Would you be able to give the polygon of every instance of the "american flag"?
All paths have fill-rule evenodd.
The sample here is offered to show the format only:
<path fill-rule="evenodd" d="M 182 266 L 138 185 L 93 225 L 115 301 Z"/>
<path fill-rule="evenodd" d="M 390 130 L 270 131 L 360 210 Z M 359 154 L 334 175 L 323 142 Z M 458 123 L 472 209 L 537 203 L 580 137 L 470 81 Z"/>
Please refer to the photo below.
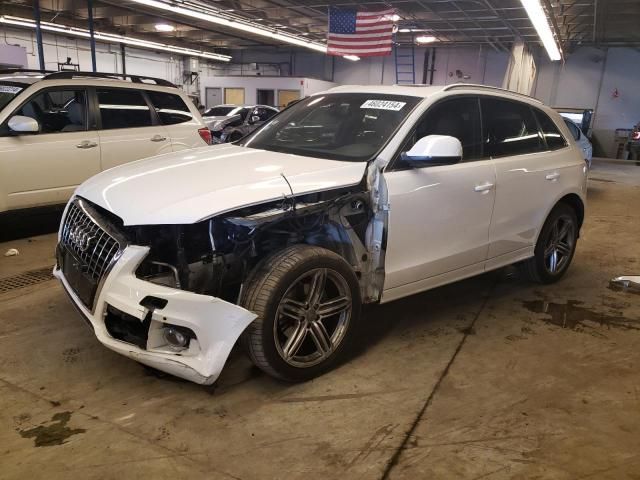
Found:
<path fill-rule="evenodd" d="M 378 11 L 360 11 L 352 9 L 344 9 L 331 7 L 329 13 L 329 32 L 327 37 L 328 49 L 327 53 L 331 55 L 355 55 L 361 57 L 390 55 L 392 48 L 393 21 L 394 9 L 390 9 Z"/>

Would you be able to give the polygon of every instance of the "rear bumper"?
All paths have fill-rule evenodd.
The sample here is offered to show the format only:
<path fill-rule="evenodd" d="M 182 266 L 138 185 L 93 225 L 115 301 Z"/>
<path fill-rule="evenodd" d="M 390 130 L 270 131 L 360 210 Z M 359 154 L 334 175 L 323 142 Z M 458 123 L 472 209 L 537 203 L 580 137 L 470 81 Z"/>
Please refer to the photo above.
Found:
<path fill-rule="evenodd" d="M 94 311 L 90 311 L 77 296 L 58 267 L 54 271 L 54 275 L 59 279 L 75 306 L 92 327 L 98 340 L 110 349 L 144 364 L 176 376 L 201 384 L 212 384 L 218 377 L 235 342 L 247 326 L 255 319 L 256 315 L 238 306 L 217 298 L 158 285 L 138 279 L 135 275 L 135 270 L 148 252 L 148 247 L 130 246 L 125 249 L 105 280 L 95 302 Z M 134 321 L 138 320 L 147 330 L 146 345 L 139 346 L 115 338 L 110 334 L 105 322 L 109 308 L 121 312 Z M 163 329 L 168 325 L 183 327 L 195 333 L 195 338 L 190 341 L 188 349 L 177 352 L 167 345 L 162 335 Z M 140 304 L 147 297 L 154 297 L 162 307 L 146 307 Z"/>

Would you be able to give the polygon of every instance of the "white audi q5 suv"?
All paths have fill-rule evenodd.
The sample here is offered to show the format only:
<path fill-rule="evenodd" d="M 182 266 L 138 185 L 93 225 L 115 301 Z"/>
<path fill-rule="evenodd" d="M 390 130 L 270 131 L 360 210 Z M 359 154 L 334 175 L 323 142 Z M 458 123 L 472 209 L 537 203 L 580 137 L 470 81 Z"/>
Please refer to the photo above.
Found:
<path fill-rule="evenodd" d="M 254 363 L 264 371 L 283 380 L 300 381 L 319 375 L 340 360 L 358 331 L 363 303 L 384 303 L 517 262 L 532 280 L 548 284 L 562 278 L 571 264 L 584 216 L 587 170 L 582 154 L 559 114 L 533 98 L 489 87 L 459 84 L 445 87 L 393 86 L 342 86 L 304 99 L 238 142 L 163 155 L 106 171 L 81 184 L 68 204 L 60 229 L 55 274 L 104 346 L 145 364 L 204 385 L 215 382 L 238 338 Z"/>

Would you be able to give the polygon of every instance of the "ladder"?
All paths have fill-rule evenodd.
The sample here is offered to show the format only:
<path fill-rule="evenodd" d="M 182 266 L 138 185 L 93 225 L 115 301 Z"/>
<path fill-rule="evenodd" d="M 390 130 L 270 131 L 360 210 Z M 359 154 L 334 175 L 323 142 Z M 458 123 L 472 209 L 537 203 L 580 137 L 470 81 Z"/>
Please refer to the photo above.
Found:
<path fill-rule="evenodd" d="M 396 45 L 394 49 L 396 74 L 396 84 L 416 84 L 415 75 L 415 67 L 414 46 L 404 46 Z"/>

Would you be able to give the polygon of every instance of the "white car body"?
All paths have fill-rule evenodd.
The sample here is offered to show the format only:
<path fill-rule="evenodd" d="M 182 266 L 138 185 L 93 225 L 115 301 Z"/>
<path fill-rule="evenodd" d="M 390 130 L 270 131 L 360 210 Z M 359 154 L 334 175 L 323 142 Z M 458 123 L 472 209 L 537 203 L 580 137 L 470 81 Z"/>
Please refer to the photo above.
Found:
<path fill-rule="evenodd" d="M 109 78 L 88 77 L 47 79 L 45 74 L 0 74 L 0 85 L 21 85 L 21 91 L 0 110 L 0 213 L 66 203 L 78 185 L 99 172 L 130 162 L 157 155 L 185 150 L 206 145 L 199 132 L 205 125 L 198 111 L 185 93 L 177 88 L 145 83 L 137 83 Z M 84 92 L 84 127 L 47 133 L 21 133 L 10 130 L 9 123 L 33 99 L 39 98 L 47 92 L 66 92 L 71 91 Z M 104 91 L 146 92 L 177 97 L 183 102 L 183 110 L 177 111 L 166 110 L 150 105 L 132 107 L 145 109 L 154 120 L 147 126 L 101 129 L 100 116 L 104 110 L 117 111 L 119 105 L 101 105 L 96 94 L 97 109 L 92 107 L 92 99 L 98 88 Z M 163 123 L 160 119 L 165 113 L 169 115 L 184 115 L 184 122 L 172 124 Z M 40 112 L 41 115 L 66 114 L 63 106 L 56 110 Z"/>
<path fill-rule="evenodd" d="M 360 186 L 369 203 L 370 219 L 366 239 L 359 248 L 362 298 L 371 303 L 384 303 L 530 258 L 545 220 L 557 202 L 567 198 L 581 209 L 586 203 L 586 167 L 580 151 L 571 141 L 553 150 L 415 169 L 392 169 L 393 161 L 417 121 L 438 102 L 467 95 L 506 99 L 540 110 L 551 118 L 564 138 L 571 135 L 557 113 L 533 99 L 498 89 L 468 85 L 443 87 L 377 86 L 338 87 L 310 98 L 334 93 L 379 95 L 386 94 L 418 97 L 418 103 L 375 157 L 369 162 L 334 161 L 231 145 L 224 145 L 165 155 L 101 173 L 80 186 L 66 209 L 78 209 L 78 203 L 87 205 L 87 215 L 106 215 L 111 223 L 117 215 L 123 226 L 207 224 L 214 249 L 213 222 L 219 216 L 247 207 L 306 194 Z M 135 274 L 149 252 L 149 247 L 130 244 L 120 246 L 101 279 L 92 304 L 85 304 L 59 265 L 54 272 L 104 345 L 142 363 L 201 384 L 212 384 L 217 378 L 235 341 L 256 316 L 230 301 L 145 281 Z M 142 347 L 112 337 L 104 324 L 108 305 L 148 325 L 148 338 Z M 189 327 L 197 337 L 186 350 L 178 354 L 162 343 L 160 332 L 165 324 Z M 69 227 L 64 222 L 59 233 L 62 244 L 82 243 L 81 235 L 69 241 Z M 143 304 L 146 297 L 160 299 L 158 304 Z"/>
<path fill-rule="evenodd" d="M 563 119 L 570 131 L 574 139 L 582 151 L 584 156 L 584 158 L 590 168 L 591 168 L 593 149 L 591 142 L 576 123 L 567 117 L 563 117 Z"/>

